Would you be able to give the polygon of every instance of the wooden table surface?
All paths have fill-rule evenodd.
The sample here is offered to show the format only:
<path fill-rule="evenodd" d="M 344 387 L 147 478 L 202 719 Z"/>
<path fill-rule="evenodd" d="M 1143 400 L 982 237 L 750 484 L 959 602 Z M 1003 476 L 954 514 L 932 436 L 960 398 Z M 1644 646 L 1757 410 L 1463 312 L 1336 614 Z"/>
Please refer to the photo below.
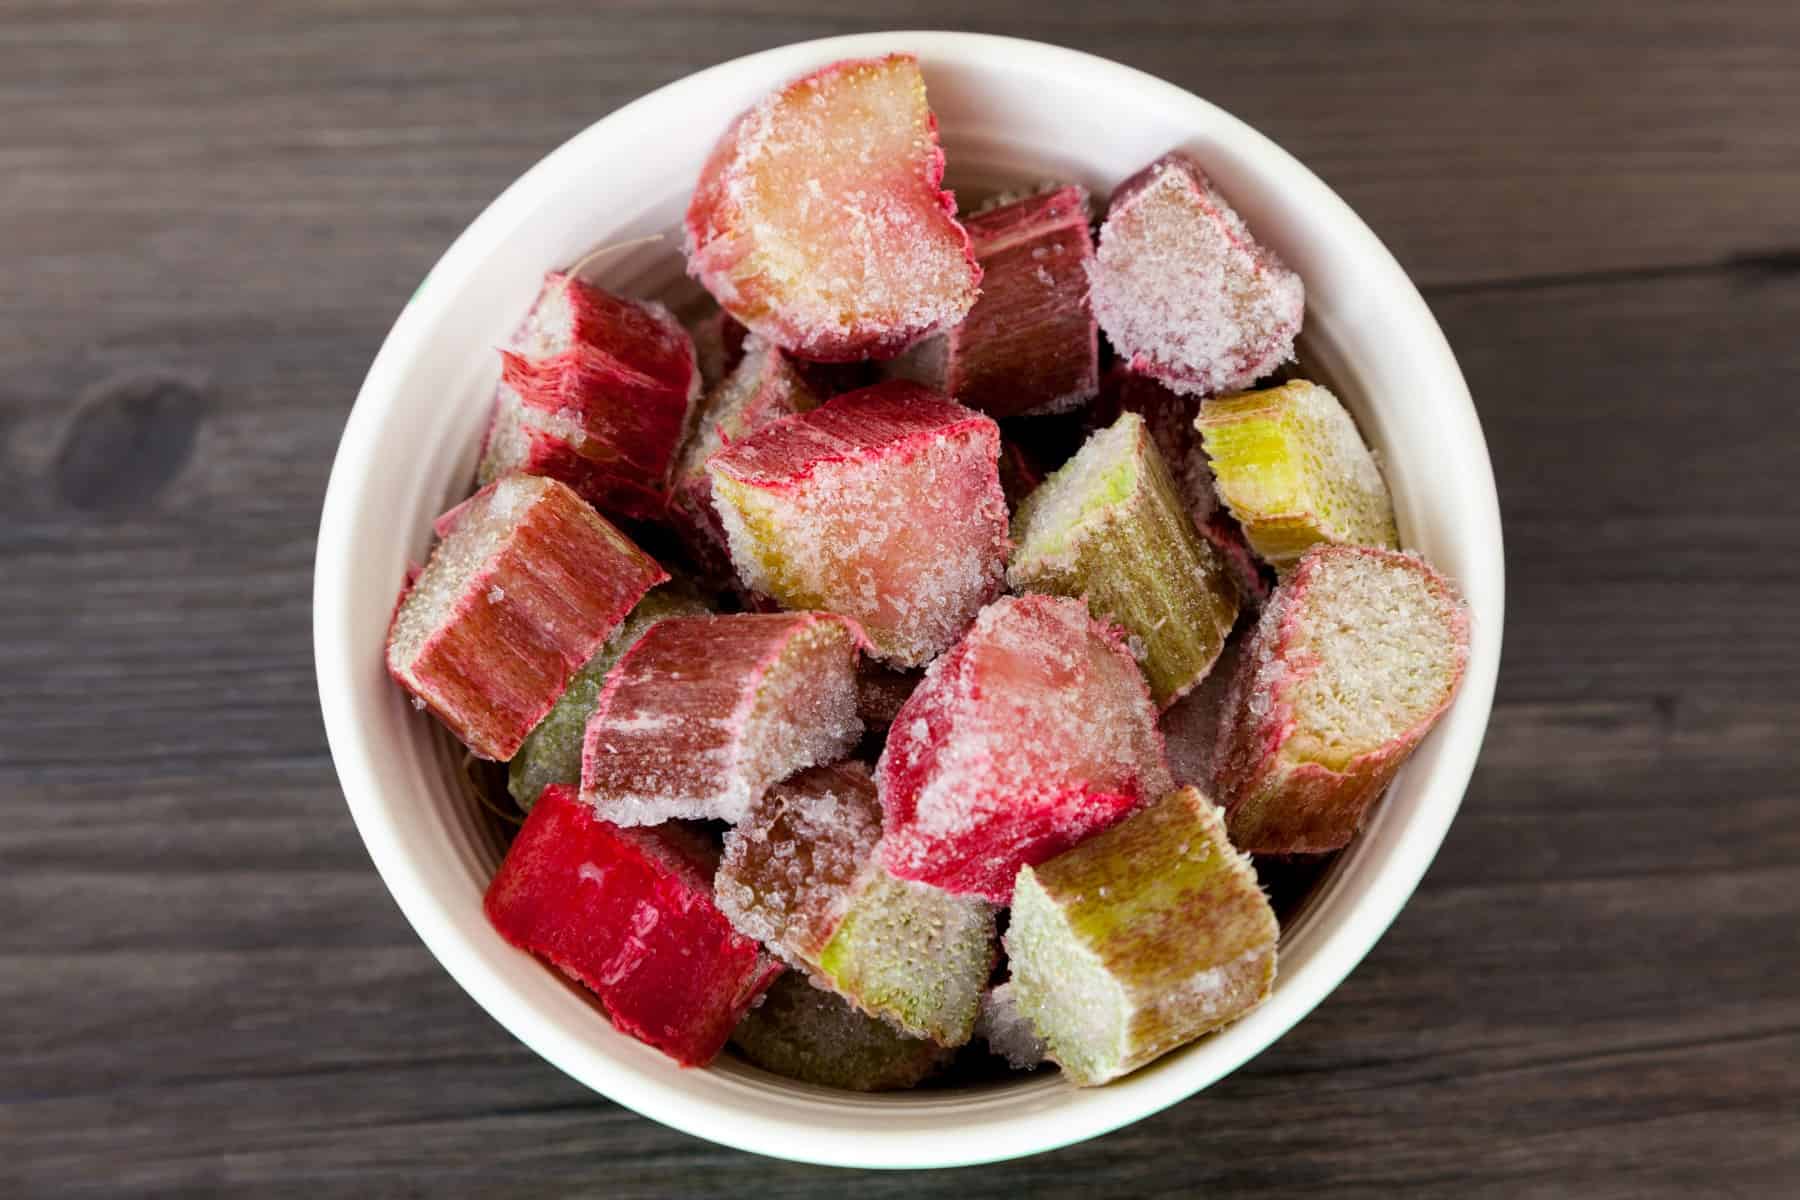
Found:
<path fill-rule="evenodd" d="M 1800 498 L 1800 5 L 1778 2 L 1183 5 L 668 3 L 615 5 L 8 3 L 0 13 L 0 664 L 0 1194 L 478 1194 L 995 1196 L 1223 1193 L 1624 1197 L 1800 1194 Z M 814 35 L 901 26 L 978 28 L 1077 46 L 1175 80 L 1260 127 L 1311 165 L 1368 220 L 1424 288 L 1473 386 L 1501 487 L 1511 588 L 1499 703 L 1463 813 L 1413 902 L 1366 962 L 1318 1011 L 1254 1063 L 1198 1097 L 1109 1137 L 1023 1163 L 932 1175 L 850 1174 L 755 1159 L 661 1128 L 595 1096 L 536 1058 L 479 1011 L 422 948 L 383 889 L 351 826 L 325 748 L 312 673 L 309 604 L 315 524 L 333 448 L 364 370 L 397 311 L 448 241 L 519 171 L 589 122 L 645 91 L 728 57 Z"/>

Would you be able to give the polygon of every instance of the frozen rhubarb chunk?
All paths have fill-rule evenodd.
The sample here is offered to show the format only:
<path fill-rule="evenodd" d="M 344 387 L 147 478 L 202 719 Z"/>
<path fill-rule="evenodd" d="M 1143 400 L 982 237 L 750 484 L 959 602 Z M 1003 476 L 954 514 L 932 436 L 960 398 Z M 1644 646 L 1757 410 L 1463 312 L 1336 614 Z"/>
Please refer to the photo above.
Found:
<path fill-rule="evenodd" d="M 1073 1083 L 1086 1087 L 1108 1082 L 1246 1014 L 1268 995 L 1275 975 L 1279 925 L 1247 857 L 1232 849 L 1221 812 L 1196 789 L 1175 791 L 1107 831 L 1054 859 L 1020 871 L 1006 940 L 1016 1004 Z"/>
<path fill-rule="evenodd" d="M 740 322 L 800 357 L 828 362 L 891 357 L 921 336 L 960 321 L 974 303 L 981 277 L 966 230 L 956 221 L 954 196 L 940 188 L 945 163 L 918 62 L 909 54 L 834 63 L 769 95 L 729 126 L 704 166 L 685 218 L 690 273 Z"/>
<path fill-rule="evenodd" d="M 748 333 L 743 325 L 722 310 L 716 310 L 688 325 L 695 349 L 697 363 L 701 374 L 703 393 L 715 388 L 734 370 L 743 357 L 743 345 Z"/>
<path fill-rule="evenodd" d="M 862 1092 L 888 1091 L 913 1087 L 946 1066 L 954 1054 L 931 1040 L 904 1035 L 887 1022 L 862 1013 L 836 994 L 816 987 L 799 974 L 790 971 L 779 978 L 733 1033 L 732 1044 L 752 1063 L 781 1076 L 805 1083 Z"/>
<path fill-rule="evenodd" d="M 1199 685 L 1164 711 L 1158 723 L 1164 737 L 1171 774 L 1179 787 L 1193 786 L 1209 796 L 1216 793 L 1214 778 L 1217 747 L 1235 677 L 1248 636 L 1240 631 L 1228 638 L 1211 670 Z"/>
<path fill-rule="evenodd" d="M 664 1052 L 684 1066 L 705 1065 L 717 1055 L 750 1005 L 783 970 L 756 942 L 737 933 L 712 900 L 708 846 L 676 826 L 627 830 L 600 819 L 569 786 L 557 784 L 544 789 L 486 892 L 484 907 L 490 923 L 511 944 L 540 957 L 596 994 L 618 1029 Z"/>
<path fill-rule="evenodd" d="M 1098 433 L 1020 506 L 1012 527 L 1017 544 L 1008 573 L 1013 588 L 1084 597 L 1095 614 L 1119 623 L 1131 636 L 1155 699 L 1163 707 L 1195 686 L 1210 669 L 1239 612 L 1236 588 L 1211 546 L 1199 537 L 1177 494 L 1175 483 L 1142 418 L 1129 412 Z"/>
<path fill-rule="evenodd" d="M 813 411 L 778 420 L 715 455 L 709 462 L 715 505 L 727 534 L 741 582 L 790 608 L 830 610 L 858 620 L 880 656 L 898 667 L 921 666 L 959 637 L 978 610 L 1004 588 L 1008 514 L 996 467 L 1000 435 L 993 421 L 908 381 L 891 381 L 835 398 Z"/>
<path fill-rule="evenodd" d="M 987 1043 L 991 1052 L 1004 1059 L 1016 1070 L 1030 1070 L 1045 1062 L 1048 1056 L 1048 1049 L 1028 1020 L 1019 1010 L 1013 984 L 1010 980 L 990 990 L 983 998 L 975 1035 Z"/>
<path fill-rule="evenodd" d="M 1244 388 L 1291 357 L 1304 312 L 1304 289 L 1300 279 L 1255 238 L 1192 158 L 1174 152 L 1149 165 L 1114 191 L 1090 271 L 1092 308 L 1110 342 L 1134 372 L 1159 379 L 1181 394 L 1208 395 Z"/>
<path fill-rule="evenodd" d="M 624 653 L 656 622 L 667 617 L 700 615 L 710 611 L 700 598 L 672 582 L 648 593 L 578 672 L 543 720 L 531 731 L 508 767 L 508 790 L 517 805 L 528 811 L 544 787 L 553 783 L 580 784 L 585 727 L 596 707 L 606 676 Z"/>
<path fill-rule="evenodd" d="M 701 377 L 692 340 L 674 316 L 659 305 L 620 298 L 567 275 L 550 274 L 534 306 L 502 355 L 502 379 L 480 469 L 484 482 L 509 471 L 547 474 L 565 481 L 601 510 L 626 517 L 658 517 L 664 509 L 676 454 L 701 388 Z"/>
<path fill-rule="evenodd" d="M 998 463 L 998 471 L 1004 497 L 1009 507 L 1014 509 L 1043 482 L 1044 472 L 1032 454 L 1016 441 L 1003 436 Z"/>
<path fill-rule="evenodd" d="M 954 1046 L 968 1042 L 995 955 L 995 913 L 988 903 L 890 877 L 876 859 L 882 824 L 876 786 L 863 764 L 851 761 L 805 772 L 768 790 L 727 835 L 725 854 L 715 882 L 721 908 L 738 928 L 869 1015 L 881 1018 L 911 1035 Z"/>
<path fill-rule="evenodd" d="M 1006 904 L 1019 865 L 1043 861 L 1118 820 L 1145 799 L 1172 787 L 1153 703 L 1135 660 L 1116 629 L 1093 619 L 1081 600 L 1030 594 L 1003 598 L 983 610 L 966 636 L 935 663 L 894 721 L 877 770 L 885 822 L 881 861 L 894 875 Z"/>
<path fill-rule="evenodd" d="M 815 409 L 818 401 L 781 350 L 752 334 L 743 343 L 739 363 L 716 389 L 707 394 L 676 471 L 671 509 L 678 530 L 692 557 L 710 573 L 730 577 L 731 563 L 725 532 L 712 503 L 712 481 L 705 464 L 714 454 L 781 417 Z"/>
<path fill-rule="evenodd" d="M 965 221 L 983 274 L 979 299 L 958 326 L 920 342 L 895 361 L 893 371 L 996 417 L 1064 411 L 1082 406 L 1096 395 L 1099 383 L 1097 326 L 1089 309 L 1086 267 L 1093 255 L 1086 191 L 1078 187 L 1064 187 L 981 212 Z"/>
<path fill-rule="evenodd" d="M 1398 542 L 1392 503 L 1380 471 L 1348 412 L 1328 389 L 1298 379 L 1275 388 L 1215 398 L 1203 405 L 1196 421 L 1216 477 L 1218 491 L 1258 555 L 1283 572 L 1310 547 L 1323 542 L 1397 548 Z"/>
<path fill-rule="evenodd" d="M 853 623 L 828 613 L 805 613 L 675 617 L 658 621 L 625 653 L 608 676 L 585 734 L 581 795 L 607 819 L 626 826 L 655 824 L 678 817 L 738 821 L 768 786 L 802 768 L 841 757 L 860 737 L 854 672 L 860 637 Z"/>
<path fill-rule="evenodd" d="M 1318 546 L 1303 557 L 1266 605 L 1233 683 L 1215 762 L 1217 797 L 1227 810 L 1233 841 L 1256 854 L 1320 853 L 1347 845 L 1398 769 L 1448 706 L 1466 668 L 1470 629 L 1467 609 L 1452 583 L 1414 556 L 1368 547 Z"/>
<path fill-rule="evenodd" d="M 514 474 L 495 482 L 439 520 L 440 541 L 396 608 L 385 649 L 388 670 L 422 708 L 428 708 L 480 758 L 508 760 L 565 689 L 568 682 L 649 588 L 668 579 L 667 573 L 567 487 L 548 479 Z"/>

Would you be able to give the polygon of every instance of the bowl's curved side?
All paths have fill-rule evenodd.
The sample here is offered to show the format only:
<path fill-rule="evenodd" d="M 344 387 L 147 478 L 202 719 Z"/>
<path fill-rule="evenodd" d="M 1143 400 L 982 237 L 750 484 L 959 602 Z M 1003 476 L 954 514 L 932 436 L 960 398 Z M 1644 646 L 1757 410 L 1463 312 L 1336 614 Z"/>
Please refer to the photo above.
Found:
<path fill-rule="evenodd" d="M 894 32 L 799 43 L 717 66 L 645 96 L 585 130 L 517 180 L 451 245 L 396 322 L 359 392 L 334 464 L 321 519 L 314 582 L 314 650 L 327 735 L 353 817 L 384 882 L 429 949 L 482 1007 L 540 1055 L 614 1100 L 664 1123 L 736 1148 L 805 1161 L 863 1167 L 929 1167 L 997 1160 L 1049 1149 L 1117 1128 L 1190 1095 L 1253 1057 L 1325 997 L 1375 943 L 1413 891 L 1452 822 L 1478 753 L 1496 685 L 1503 611 L 1503 563 L 1497 499 L 1481 429 L 1453 355 L 1420 295 L 1378 239 L 1321 181 L 1262 135 L 1174 85 L 1081 52 L 1025 41 L 959 33 Z M 1281 980 L 1269 1002 L 1237 1024 L 1105 1089 L 1078 1091 L 1049 1078 L 987 1088 L 863 1097 L 794 1085 L 734 1062 L 687 1072 L 611 1029 L 582 995 L 500 941 L 481 917 L 480 892 L 495 859 L 492 841 L 450 803 L 451 757 L 381 672 L 386 618 L 407 560 L 423 556 L 431 519 L 468 481 L 493 379 L 492 351 L 549 267 L 570 263 L 591 246 L 666 233 L 723 120 L 774 85 L 832 59 L 903 49 L 921 56 L 953 166 L 1000 183 L 1057 174 L 1103 193 L 1136 166 L 1177 144 L 1196 151 L 1251 223 L 1308 281 L 1307 355 L 1340 390 L 1387 463 L 1404 539 L 1462 585 L 1475 616 L 1470 665 L 1457 700 L 1284 938 Z M 624 251 L 605 278 L 614 287 L 661 292 L 680 285 L 676 246 Z"/>

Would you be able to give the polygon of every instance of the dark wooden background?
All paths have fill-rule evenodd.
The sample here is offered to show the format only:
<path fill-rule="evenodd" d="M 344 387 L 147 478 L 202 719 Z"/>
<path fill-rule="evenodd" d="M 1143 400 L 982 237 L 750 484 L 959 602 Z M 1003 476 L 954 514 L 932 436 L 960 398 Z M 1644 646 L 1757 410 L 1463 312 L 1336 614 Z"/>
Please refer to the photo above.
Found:
<path fill-rule="evenodd" d="M 641 3 L 628 5 L 4 3 L 0 8 L 0 855 L 0 1193 L 488 1194 L 997 1196 L 1186 1193 L 1637 1197 L 1800 1194 L 1800 470 L 1800 5 L 1760 3 L 1248 4 Z M 1492 446 L 1509 542 L 1510 609 L 1498 707 L 1463 814 L 1413 903 L 1354 977 L 1294 1032 L 1229 1081 L 1127 1131 L 1023 1163 L 932 1176 L 854 1175 L 755 1159 L 655 1126 L 587 1092 L 520 1047 L 461 993 L 412 936 L 359 846 L 325 750 L 312 673 L 308 606 L 315 524 L 332 451 L 362 374 L 395 314 L 446 243 L 520 170 L 601 114 L 694 68 L 789 40 L 887 26 L 979 28 L 1078 46 L 1149 70 L 1216 100 L 1299 154 L 1364 215 L 1423 286 L 1467 372 Z"/>

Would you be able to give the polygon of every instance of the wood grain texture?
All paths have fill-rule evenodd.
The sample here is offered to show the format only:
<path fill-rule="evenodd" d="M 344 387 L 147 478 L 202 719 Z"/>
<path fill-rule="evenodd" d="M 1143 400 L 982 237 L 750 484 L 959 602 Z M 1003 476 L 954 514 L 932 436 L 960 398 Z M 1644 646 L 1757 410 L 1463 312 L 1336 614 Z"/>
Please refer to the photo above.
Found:
<path fill-rule="evenodd" d="M 0 8 L 0 470 L 0 806 L 0 1195 L 737 1194 L 747 1173 L 769 1197 L 1218 1193 L 1509 1196 L 1780 1195 L 1800 1191 L 1800 691 L 1800 497 L 1792 464 L 1800 399 L 1800 9 L 1791 4 L 1219 5 L 874 4 L 459 5 L 13 4 Z M 312 542 L 330 456 L 360 377 L 393 316 L 451 237 L 521 169 L 600 114 L 695 67 L 800 37 L 893 26 L 981 28 L 1084 47 L 1190 86 L 1275 136 L 1346 196 L 1424 284 L 1476 393 L 1501 486 L 1512 586 L 1499 705 L 1463 814 L 1413 903 L 1351 980 L 1270 1052 L 1205 1094 L 1112 1136 L 1024 1163 L 928 1176 L 853 1174 L 758 1161 L 649 1124 L 561 1077 L 488 1020 L 428 957 L 383 891 L 348 820 L 322 740 L 308 640 Z"/>

